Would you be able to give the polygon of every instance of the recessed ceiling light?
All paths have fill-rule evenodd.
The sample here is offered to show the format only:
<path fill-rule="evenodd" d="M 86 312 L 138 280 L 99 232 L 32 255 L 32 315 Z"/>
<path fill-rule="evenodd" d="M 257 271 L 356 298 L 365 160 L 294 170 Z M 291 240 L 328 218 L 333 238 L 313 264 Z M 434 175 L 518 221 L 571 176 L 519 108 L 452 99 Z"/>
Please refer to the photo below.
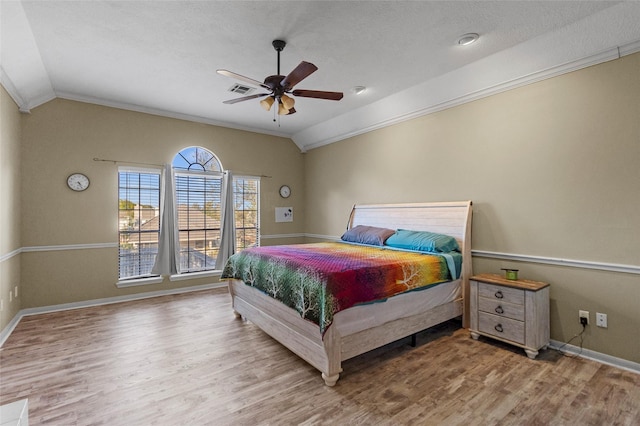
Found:
<path fill-rule="evenodd" d="M 459 39 L 457 44 L 461 45 L 466 46 L 471 44 L 477 41 L 479 37 L 480 36 L 476 33 L 470 33 L 462 35 Z"/>
<path fill-rule="evenodd" d="M 354 94 L 359 95 L 365 92 L 368 89 L 364 86 L 355 86 L 351 89 Z"/>

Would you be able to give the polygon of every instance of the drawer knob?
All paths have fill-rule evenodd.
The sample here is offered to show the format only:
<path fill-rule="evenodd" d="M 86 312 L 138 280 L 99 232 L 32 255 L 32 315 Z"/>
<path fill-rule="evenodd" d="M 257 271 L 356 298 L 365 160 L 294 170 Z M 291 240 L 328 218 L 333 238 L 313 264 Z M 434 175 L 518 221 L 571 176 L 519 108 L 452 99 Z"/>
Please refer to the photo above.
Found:
<path fill-rule="evenodd" d="M 499 306 L 495 308 L 495 312 L 499 314 L 503 314 L 504 313 L 504 309 L 500 306 Z"/>
<path fill-rule="evenodd" d="M 495 296 L 496 298 L 501 299 L 504 297 L 503 293 L 499 290 L 500 291 L 496 291 Z"/>
<path fill-rule="evenodd" d="M 497 324 L 494 328 L 497 332 L 501 332 L 501 334 L 504 330 L 501 324 Z"/>

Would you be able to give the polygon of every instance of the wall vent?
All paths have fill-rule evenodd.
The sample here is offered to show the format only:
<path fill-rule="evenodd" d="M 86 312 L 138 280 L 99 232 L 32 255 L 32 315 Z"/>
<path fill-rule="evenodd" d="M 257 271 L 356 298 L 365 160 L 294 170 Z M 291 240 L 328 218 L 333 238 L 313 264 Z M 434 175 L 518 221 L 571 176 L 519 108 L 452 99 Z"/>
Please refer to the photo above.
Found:
<path fill-rule="evenodd" d="M 255 90 L 254 88 L 242 85 L 236 83 L 228 90 L 231 92 L 242 94 L 248 94 Z"/>

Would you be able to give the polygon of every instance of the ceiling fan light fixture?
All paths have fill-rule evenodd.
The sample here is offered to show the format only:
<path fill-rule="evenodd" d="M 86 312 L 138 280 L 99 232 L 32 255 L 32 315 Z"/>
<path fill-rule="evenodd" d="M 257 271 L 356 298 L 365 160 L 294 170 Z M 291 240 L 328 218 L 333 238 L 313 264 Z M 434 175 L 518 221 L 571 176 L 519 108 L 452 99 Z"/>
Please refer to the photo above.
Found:
<path fill-rule="evenodd" d="M 295 101 L 294 99 L 284 94 L 281 97 L 281 101 L 285 108 L 288 110 L 292 109 L 294 107 Z"/>
<path fill-rule="evenodd" d="M 261 104 L 262 108 L 268 111 L 270 110 L 275 100 L 275 99 L 273 96 L 269 96 L 260 101 L 260 106 Z"/>
<path fill-rule="evenodd" d="M 459 45 L 466 46 L 471 44 L 475 42 L 479 39 L 479 34 L 475 33 L 468 33 L 463 35 L 459 38 L 458 43 Z"/>
<path fill-rule="evenodd" d="M 278 115 L 288 115 L 289 113 L 289 109 L 285 107 L 286 106 L 282 103 L 279 103 L 278 111 Z"/>

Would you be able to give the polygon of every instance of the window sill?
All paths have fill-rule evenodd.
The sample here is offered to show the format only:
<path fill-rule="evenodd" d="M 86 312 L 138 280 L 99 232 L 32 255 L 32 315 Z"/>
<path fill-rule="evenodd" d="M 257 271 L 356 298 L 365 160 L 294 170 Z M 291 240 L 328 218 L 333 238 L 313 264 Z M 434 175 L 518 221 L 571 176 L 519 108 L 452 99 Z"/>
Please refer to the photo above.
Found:
<path fill-rule="evenodd" d="M 170 281 L 177 281 L 193 279 L 201 278 L 214 277 L 220 277 L 222 273 L 222 270 L 212 270 L 208 271 L 188 273 L 172 275 L 169 277 Z"/>
<path fill-rule="evenodd" d="M 142 278 L 136 279 L 122 280 L 117 282 L 116 285 L 117 288 L 123 288 L 146 285 L 162 283 L 164 279 L 162 276 L 158 276 L 154 277 Z"/>
<path fill-rule="evenodd" d="M 116 283 L 116 288 L 124 288 L 161 283 L 165 280 L 163 276 L 154 276 L 156 277 L 138 278 L 121 280 Z M 222 274 L 222 270 L 212 270 L 208 271 L 178 274 L 169 276 L 169 281 L 181 281 L 202 278 L 215 277 L 219 278 Z"/>

